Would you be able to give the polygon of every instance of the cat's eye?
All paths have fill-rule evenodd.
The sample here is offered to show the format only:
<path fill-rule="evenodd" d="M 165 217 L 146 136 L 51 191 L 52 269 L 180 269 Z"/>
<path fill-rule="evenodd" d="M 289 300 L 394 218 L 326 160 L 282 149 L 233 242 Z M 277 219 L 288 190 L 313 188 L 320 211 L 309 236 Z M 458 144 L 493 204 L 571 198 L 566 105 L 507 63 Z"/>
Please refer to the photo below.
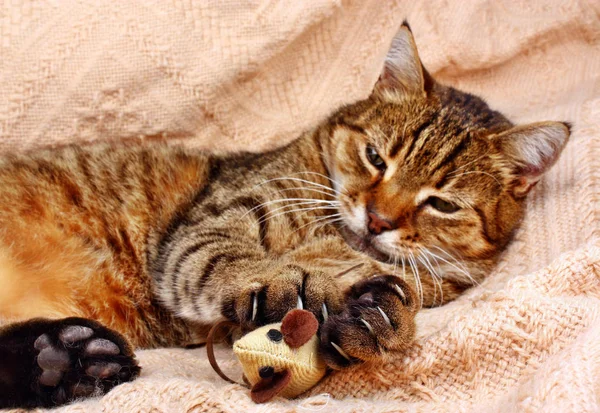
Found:
<path fill-rule="evenodd" d="M 427 199 L 427 203 L 437 210 L 444 213 L 453 213 L 459 210 L 461 208 L 456 205 L 450 202 L 444 200 L 438 197 L 432 196 Z"/>
<path fill-rule="evenodd" d="M 367 145 L 366 150 L 366 156 L 370 163 L 378 169 L 383 170 L 387 167 L 386 166 L 385 162 L 374 147 L 370 145 Z"/>

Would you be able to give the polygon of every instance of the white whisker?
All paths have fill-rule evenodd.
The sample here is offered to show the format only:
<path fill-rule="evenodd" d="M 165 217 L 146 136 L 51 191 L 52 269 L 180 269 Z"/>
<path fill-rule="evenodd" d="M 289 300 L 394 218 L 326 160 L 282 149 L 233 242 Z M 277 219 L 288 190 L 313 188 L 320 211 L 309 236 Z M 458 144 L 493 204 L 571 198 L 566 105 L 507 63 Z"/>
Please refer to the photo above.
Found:
<path fill-rule="evenodd" d="M 467 163 L 457 168 L 451 172 L 447 174 L 449 177 L 456 173 L 458 171 L 463 169 L 472 164 L 485 157 L 489 155 L 490 152 L 488 151 L 483 155 L 479 157 L 474 160 Z"/>
<path fill-rule="evenodd" d="M 438 261 L 431 253 L 427 248 L 423 248 L 423 252 L 424 252 L 426 257 L 430 256 L 434 263 L 437 268 L 437 271 L 435 271 L 436 274 L 440 283 L 440 286 L 442 290 L 441 295 L 442 303 L 443 305 L 443 272 L 440 266 Z"/>
<path fill-rule="evenodd" d="M 486 175 L 490 177 L 495 180 L 498 185 L 502 187 L 503 186 L 501 182 L 494 176 L 491 174 L 487 172 L 481 171 L 468 171 L 455 175 L 451 176 L 454 178 L 466 175 L 473 174 L 481 174 Z"/>
<path fill-rule="evenodd" d="M 412 270 L 413 270 L 413 278 L 414 276 L 417 292 L 417 293 L 420 299 L 420 307 L 423 307 L 423 301 L 424 301 L 422 285 L 420 278 L 418 267 L 413 252 L 409 251 L 410 254 L 408 258 L 408 261 Z"/>
<path fill-rule="evenodd" d="M 300 202 L 288 204 L 271 210 L 263 215 L 263 217 L 267 216 L 276 212 L 290 207 L 302 205 L 307 205 L 305 206 L 312 205 L 322 205 L 322 203 L 320 202 L 308 201 L 303 201 L 305 202 Z M 334 203 L 330 204 L 332 207 L 336 207 L 339 205 L 337 204 Z"/>
<path fill-rule="evenodd" d="M 337 222 L 343 222 L 343 217 L 338 217 L 334 219 L 332 219 L 329 221 L 325 220 L 317 225 L 314 229 L 315 231 L 319 230 L 325 226 L 333 224 Z"/>
<path fill-rule="evenodd" d="M 441 299 L 440 304 L 443 304 L 443 288 L 442 281 L 443 281 L 442 277 L 438 274 L 433 265 L 429 259 L 427 255 L 428 251 L 424 248 L 420 248 L 421 253 L 421 261 L 426 268 L 430 272 L 434 285 L 434 303 L 436 296 L 436 285 L 439 286 Z"/>
<path fill-rule="evenodd" d="M 323 191 L 319 189 L 308 187 L 295 187 L 291 188 L 286 188 L 278 190 L 279 192 L 294 191 L 299 190 L 306 191 L 310 191 L 326 195 L 327 196 L 334 197 L 334 194 L 327 192 Z M 334 201 L 337 202 L 339 201 Z"/>
<path fill-rule="evenodd" d="M 402 266 L 403 276 L 403 280 L 406 280 L 406 273 L 405 262 L 405 258 L 403 254 L 399 257 L 401 257 Z"/>
<path fill-rule="evenodd" d="M 291 174 L 291 175 L 308 174 L 316 175 L 324 178 L 328 180 L 332 183 L 336 184 L 341 188 L 343 188 L 343 184 L 342 186 L 341 183 L 335 180 L 330 177 L 323 174 L 312 171 L 305 171 L 303 172 L 299 172 Z"/>
<path fill-rule="evenodd" d="M 479 284 L 471 275 L 468 271 L 466 271 L 442 257 L 433 253 L 429 250 L 429 254 L 434 257 L 442 261 L 451 266 L 467 277 L 472 284 L 475 285 L 479 285 Z"/>
<path fill-rule="evenodd" d="M 307 207 L 293 209 L 288 211 L 284 211 L 273 215 L 266 214 L 259 219 L 257 223 L 262 223 L 275 218 L 289 213 L 300 212 L 304 212 L 320 210 L 330 210 L 332 209 L 337 210 L 338 206 L 325 206 L 311 207 L 307 206 Z"/>
<path fill-rule="evenodd" d="M 315 224 L 322 221 L 327 220 L 333 220 L 330 222 L 326 222 L 322 225 L 317 228 L 321 228 L 321 227 L 332 223 L 343 219 L 343 217 L 338 213 L 339 214 L 334 214 L 319 218 L 320 219 L 313 220 L 303 225 L 291 233 L 294 234 L 300 230 L 301 229 L 309 225 Z"/>
<path fill-rule="evenodd" d="M 336 202 L 335 201 L 321 200 L 309 198 L 282 198 L 268 201 L 254 207 L 250 209 L 239 218 L 241 221 L 245 216 L 262 207 L 276 203 L 280 203 L 290 201 L 305 201 L 313 203 L 331 204 Z"/>
<path fill-rule="evenodd" d="M 432 273 L 427 266 L 423 259 L 421 254 L 417 254 L 419 255 L 416 255 L 416 259 L 424 266 L 426 271 L 430 273 L 429 274 L 434 282 L 433 283 L 434 288 L 433 295 L 433 304 L 436 300 L 437 294 L 437 285 L 434 278 Z"/>
<path fill-rule="evenodd" d="M 330 191 L 337 194 L 342 194 L 341 192 L 335 189 L 328 186 L 316 183 L 315 182 L 299 178 L 287 177 L 281 177 L 277 178 L 273 178 L 256 185 L 253 189 L 264 185 L 271 182 L 280 181 L 290 180 L 291 181 L 301 182 L 313 185 L 320 188 Z"/>
<path fill-rule="evenodd" d="M 440 247 L 433 245 L 432 248 L 434 248 L 442 253 L 446 256 L 451 260 L 452 260 L 464 270 L 464 271 L 469 272 L 468 269 L 465 264 L 458 259 L 456 257 Z"/>

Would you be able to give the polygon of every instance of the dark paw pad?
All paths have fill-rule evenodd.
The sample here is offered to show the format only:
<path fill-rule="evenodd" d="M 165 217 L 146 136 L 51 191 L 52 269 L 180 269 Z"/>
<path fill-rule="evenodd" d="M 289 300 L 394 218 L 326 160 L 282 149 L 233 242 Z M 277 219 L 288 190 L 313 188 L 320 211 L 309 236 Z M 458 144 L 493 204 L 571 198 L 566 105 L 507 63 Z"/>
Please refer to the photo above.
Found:
<path fill-rule="evenodd" d="M 53 404 L 58 405 L 77 398 L 103 394 L 122 382 L 130 381 L 138 375 L 139 369 L 130 348 L 122 337 L 116 333 L 88 320 L 80 319 L 69 319 L 58 321 L 61 325 L 50 326 L 49 330 L 38 337 L 33 344 L 34 348 L 39 351 L 37 355 L 37 364 L 40 370 L 37 380 L 37 390 L 40 395 L 48 395 Z"/>

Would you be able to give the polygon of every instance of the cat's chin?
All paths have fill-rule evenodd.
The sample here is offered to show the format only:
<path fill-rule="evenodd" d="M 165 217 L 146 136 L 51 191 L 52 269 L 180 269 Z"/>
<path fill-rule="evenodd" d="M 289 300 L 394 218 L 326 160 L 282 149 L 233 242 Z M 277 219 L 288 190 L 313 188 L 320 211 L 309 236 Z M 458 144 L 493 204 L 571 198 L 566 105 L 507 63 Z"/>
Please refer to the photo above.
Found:
<path fill-rule="evenodd" d="M 346 227 L 341 227 L 339 231 L 349 246 L 355 250 L 362 252 L 368 255 L 372 258 L 378 261 L 388 263 L 392 262 L 392 257 L 388 254 L 382 251 L 375 246 L 370 236 L 361 236 Z"/>

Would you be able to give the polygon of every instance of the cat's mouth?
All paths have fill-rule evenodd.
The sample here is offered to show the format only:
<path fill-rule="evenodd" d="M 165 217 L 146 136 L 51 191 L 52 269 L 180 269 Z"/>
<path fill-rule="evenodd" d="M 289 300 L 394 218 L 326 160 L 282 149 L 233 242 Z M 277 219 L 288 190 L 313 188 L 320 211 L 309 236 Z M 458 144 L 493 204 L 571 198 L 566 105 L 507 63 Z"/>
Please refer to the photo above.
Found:
<path fill-rule="evenodd" d="M 383 262 L 389 263 L 393 261 L 392 257 L 387 253 L 376 247 L 374 238 L 369 234 L 362 236 L 357 234 L 346 226 L 339 229 L 341 234 L 349 246 L 356 250 L 365 253 L 374 259 Z"/>

